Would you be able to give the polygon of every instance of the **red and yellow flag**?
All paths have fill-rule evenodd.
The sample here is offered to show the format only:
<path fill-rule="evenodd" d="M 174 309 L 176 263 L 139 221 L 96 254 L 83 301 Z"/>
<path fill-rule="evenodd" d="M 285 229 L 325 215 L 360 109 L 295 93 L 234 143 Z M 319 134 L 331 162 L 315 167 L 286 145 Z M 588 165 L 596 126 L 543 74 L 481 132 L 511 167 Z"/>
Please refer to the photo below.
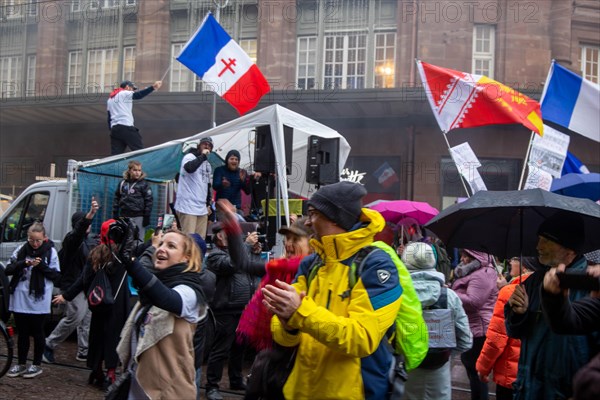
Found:
<path fill-rule="evenodd" d="M 473 127 L 496 124 L 521 124 L 540 135 L 544 134 L 540 106 L 538 102 L 507 86 L 482 75 L 476 75 L 444 68 L 417 61 L 419 71 L 429 102 L 440 127 L 445 133 L 453 129 Z"/>

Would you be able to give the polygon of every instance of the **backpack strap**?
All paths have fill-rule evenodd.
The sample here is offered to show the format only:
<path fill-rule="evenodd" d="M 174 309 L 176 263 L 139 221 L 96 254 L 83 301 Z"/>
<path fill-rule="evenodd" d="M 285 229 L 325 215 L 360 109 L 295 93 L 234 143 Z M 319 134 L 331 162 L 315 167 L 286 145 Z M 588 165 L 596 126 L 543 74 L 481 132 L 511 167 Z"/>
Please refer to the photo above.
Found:
<path fill-rule="evenodd" d="M 355 286 L 364 269 L 365 262 L 369 254 L 373 251 L 379 249 L 375 246 L 370 245 L 362 248 L 355 255 L 349 268 L 349 274 L 348 279 L 350 290 Z"/>
<path fill-rule="evenodd" d="M 308 275 L 306 276 L 306 280 L 307 292 L 310 285 L 311 283 L 315 277 L 318 271 L 321 267 L 323 264 L 323 262 L 319 255 L 315 255 L 315 256 L 311 264 L 308 269 Z"/>

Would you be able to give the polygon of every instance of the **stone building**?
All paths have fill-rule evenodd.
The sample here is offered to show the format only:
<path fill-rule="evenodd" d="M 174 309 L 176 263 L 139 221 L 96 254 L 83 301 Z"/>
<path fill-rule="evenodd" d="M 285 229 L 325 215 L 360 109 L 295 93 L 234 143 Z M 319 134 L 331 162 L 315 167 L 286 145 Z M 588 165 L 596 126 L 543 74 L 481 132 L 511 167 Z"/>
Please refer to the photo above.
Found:
<path fill-rule="evenodd" d="M 552 59 L 591 80 L 599 82 L 600 2 L 591 0 L 543 0 L 518 2 L 505 0 L 457 1 L 435 0 L 145 0 L 0 0 L 0 79 L 2 99 L 0 105 L 0 191 L 4 194 L 18 193 L 39 175 L 48 175 L 49 163 L 57 163 L 58 175 L 64 174 L 67 159 L 85 160 L 109 155 L 109 138 L 105 112 L 107 93 L 123 79 L 131 79 L 143 88 L 166 74 L 161 90 L 134 105 L 134 117 L 147 146 L 194 134 L 211 126 L 212 95 L 202 91 L 202 82 L 174 59 L 209 10 L 219 14 L 221 24 L 259 65 L 273 89 L 257 107 L 277 103 L 337 129 L 353 148 L 343 173 L 366 183 L 370 198 L 401 198 L 425 201 L 441 208 L 466 195 L 449 156 L 448 147 L 421 88 L 414 59 L 449 68 L 488 76 L 538 99 Z M 481 162 L 480 172 L 489 190 L 516 190 L 531 133 L 520 124 L 453 130 L 447 136 L 450 147 L 467 141 Z M 569 149 L 593 170 L 600 170 L 600 144 L 573 133 Z M 216 124 L 236 118 L 234 109 L 219 99 L 216 108 Z M 392 178 L 380 184 L 376 176 L 392 168 Z"/>

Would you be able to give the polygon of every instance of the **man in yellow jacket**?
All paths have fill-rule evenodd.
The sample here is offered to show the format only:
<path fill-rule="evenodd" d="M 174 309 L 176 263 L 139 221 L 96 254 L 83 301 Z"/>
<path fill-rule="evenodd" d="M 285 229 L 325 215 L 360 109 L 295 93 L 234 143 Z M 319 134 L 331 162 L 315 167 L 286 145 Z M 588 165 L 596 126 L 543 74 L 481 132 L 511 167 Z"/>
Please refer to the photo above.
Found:
<path fill-rule="evenodd" d="M 364 260 L 364 268 L 353 288 L 349 283 L 349 266 L 360 249 L 371 244 L 375 235 L 384 228 L 385 222 L 378 212 L 362 208 L 362 199 L 367 192 L 362 185 L 345 181 L 320 188 L 308 202 L 308 219 L 306 223 L 316 234 L 310 243 L 317 253 L 307 257 L 301 263 L 295 282 L 291 285 L 279 281 L 263 288 L 264 304 L 274 315 L 271 324 L 274 340 L 284 346 L 298 346 L 295 363 L 283 389 L 285 399 L 386 399 L 390 388 L 388 375 L 393 362 L 391 348 L 386 342 L 386 333 L 393 331 L 395 318 L 400 308 L 402 291 L 396 265 L 385 251 L 371 251 Z"/>

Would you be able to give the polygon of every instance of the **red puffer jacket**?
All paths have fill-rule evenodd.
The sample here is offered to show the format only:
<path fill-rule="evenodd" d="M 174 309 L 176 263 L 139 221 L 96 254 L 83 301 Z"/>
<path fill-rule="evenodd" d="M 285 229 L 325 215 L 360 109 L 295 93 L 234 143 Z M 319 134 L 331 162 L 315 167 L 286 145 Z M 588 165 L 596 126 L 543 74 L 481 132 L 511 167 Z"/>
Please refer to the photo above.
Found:
<path fill-rule="evenodd" d="M 486 335 L 486 340 L 477 361 L 476 366 L 477 371 L 482 375 L 488 376 L 493 370 L 494 374 L 493 379 L 495 383 L 504 387 L 511 388 L 513 383 L 516 379 L 521 343 L 519 339 L 509 338 L 506 333 L 504 313 L 504 307 L 514 290 L 516 285 L 525 280 L 530 275 L 524 275 L 520 278 L 516 277 L 499 291 L 498 298 L 494 308 L 493 313 Z"/>

